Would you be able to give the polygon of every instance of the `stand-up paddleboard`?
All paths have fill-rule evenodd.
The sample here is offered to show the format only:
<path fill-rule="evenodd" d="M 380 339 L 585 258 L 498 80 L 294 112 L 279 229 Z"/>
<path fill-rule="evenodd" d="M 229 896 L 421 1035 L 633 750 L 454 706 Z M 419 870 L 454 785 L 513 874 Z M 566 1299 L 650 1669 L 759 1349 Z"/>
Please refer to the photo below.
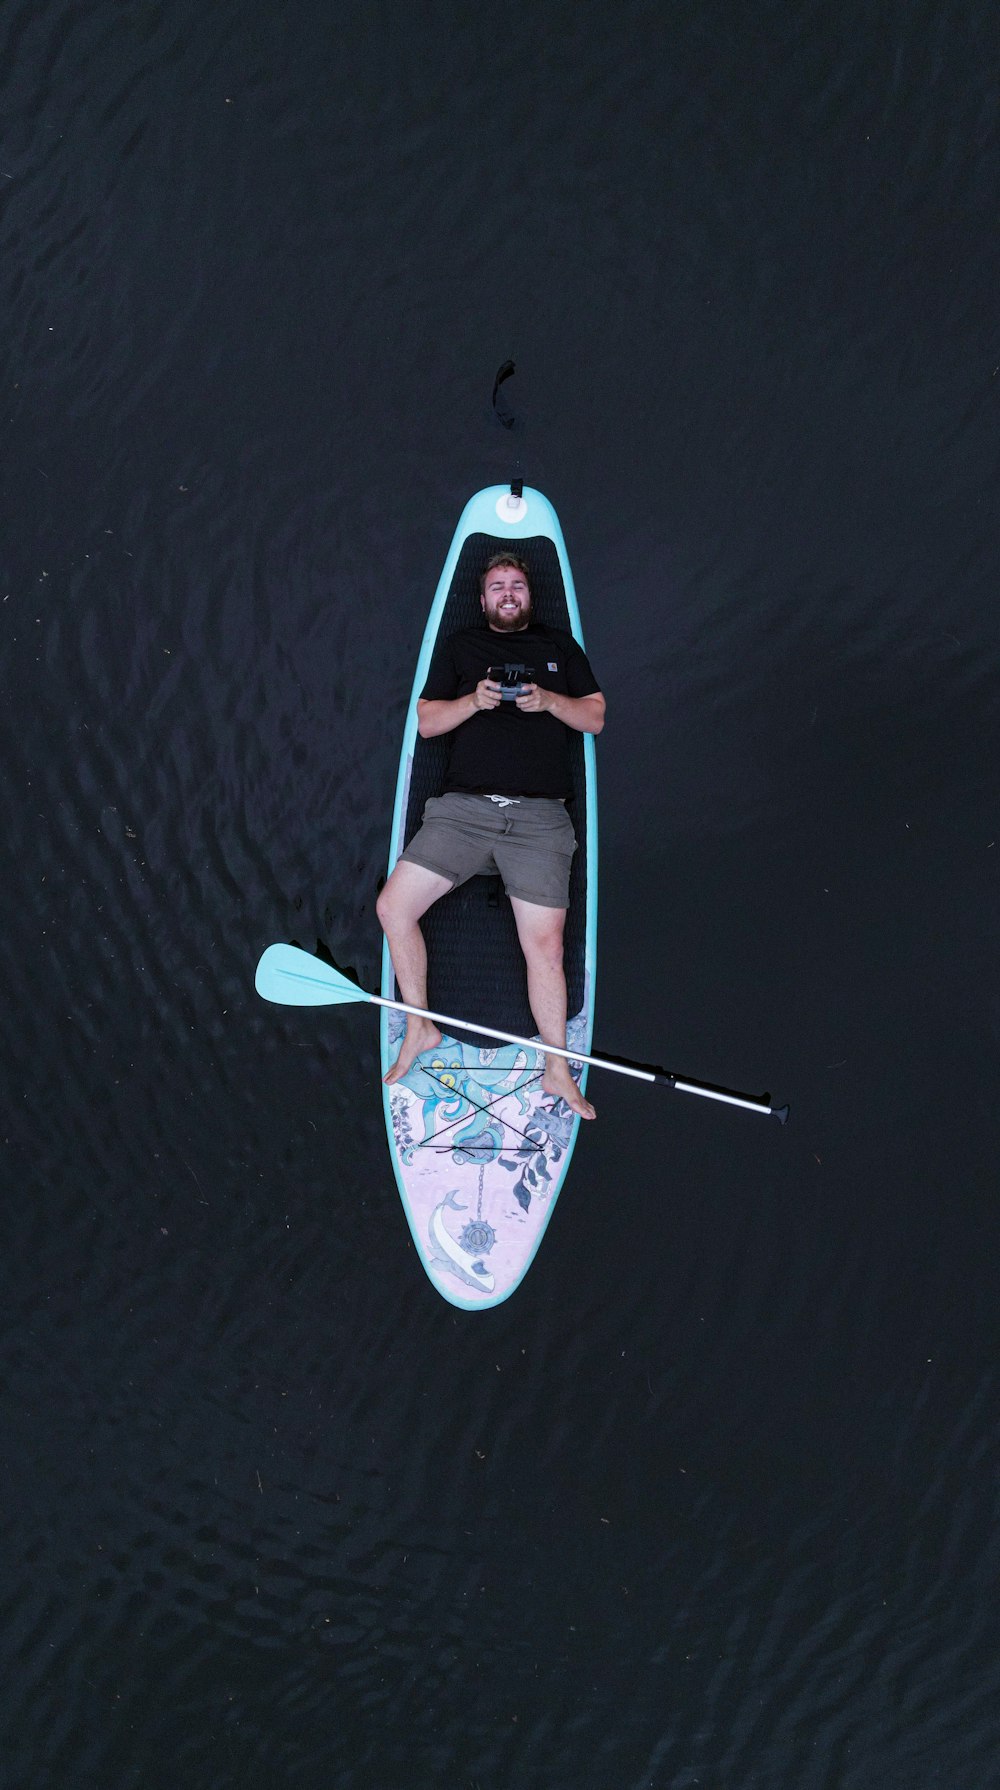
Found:
<path fill-rule="evenodd" d="M 536 1253 L 566 1175 L 581 1121 L 561 1102 L 541 1090 L 545 1050 L 502 1044 L 467 1032 L 444 1036 L 440 1046 L 418 1058 L 402 1080 L 382 1089 L 388 1139 L 401 1199 L 418 1253 L 432 1282 L 450 1303 L 470 1311 L 499 1304 L 516 1289 Z M 416 707 L 438 638 L 482 621 L 478 578 L 490 556 L 508 547 L 529 564 L 534 619 L 584 639 L 560 522 L 545 496 L 529 487 L 494 486 L 472 497 L 461 516 L 433 601 L 421 648 L 404 733 L 389 853 L 389 872 L 419 826 L 426 798 L 441 792 L 449 736 L 423 741 L 417 731 Z M 443 897 L 421 920 L 428 951 L 428 1007 L 531 1039 L 537 1037 L 512 910 L 498 878 L 476 877 Z M 596 948 L 597 842 L 595 757 L 593 736 L 570 733 L 573 797 L 568 806 L 577 834 L 564 943 L 568 998 L 568 1046 L 587 1053 L 592 1039 Z M 381 1009 L 381 1062 L 383 1075 L 397 1057 L 405 1025 L 404 1015 Z M 389 1000 L 398 996 L 388 948 L 384 946 L 381 992 Z M 583 1088 L 587 1069 L 572 1068 Z"/>

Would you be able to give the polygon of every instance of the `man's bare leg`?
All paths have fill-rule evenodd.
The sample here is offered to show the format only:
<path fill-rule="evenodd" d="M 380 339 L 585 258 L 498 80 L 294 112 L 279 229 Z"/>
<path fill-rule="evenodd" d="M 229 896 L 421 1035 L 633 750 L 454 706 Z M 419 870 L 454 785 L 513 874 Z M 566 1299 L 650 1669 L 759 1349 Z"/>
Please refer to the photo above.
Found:
<path fill-rule="evenodd" d="M 418 922 L 427 909 L 453 886 L 451 880 L 415 864 L 403 860 L 396 865 L 379 896 L 375 907 L 387 940 L 401 998 L 407 1004 L 423 1008 L 427 1007 L 427 960 L 425 943 Z M 408 1015 L 406 1031 L 397 1059 L 383 1079 L 389 1085 L 405 1074 L 420 1053 L 441 1042 L 441 1032 L 433 1022 Z"/>
<path fill-rule="evenodd" d="M 566 910 L 543 907 L 511 896 L 511 903 L 527 968 L 529 1001 L 542 1042 L 566 1048 L 566 984 L 563 966 L 563 935 Z M 595 1118 L 595 1108 L 581 1093 L 572 1077 L 567 1059 L 549 1054 L 547 1058 L 542 1085 L 546 1091 L 566 1101 L 572 1110 L 587 1120 Z"/>

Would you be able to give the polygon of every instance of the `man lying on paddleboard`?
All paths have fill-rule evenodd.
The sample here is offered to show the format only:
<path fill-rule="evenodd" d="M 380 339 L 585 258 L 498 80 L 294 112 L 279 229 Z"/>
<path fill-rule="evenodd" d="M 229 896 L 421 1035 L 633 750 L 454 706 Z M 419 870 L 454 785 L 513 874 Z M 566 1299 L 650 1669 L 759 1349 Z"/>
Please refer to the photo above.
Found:
<path fill-rule="evenodd" d="M 438 647 L 417 708 L 418 730 L 424 739 L 452 733 L 444 791 L 424 804 L 423 824 L 400 857 L 376 904 L 403 1001 L 412 1006 L 427 1007 L 427 957 L 419 919 L 441 896 L 473 876 L 498 870 L 509 897 L 526 963 L 529 1003 L 542 1041 L 565 1049 L 567 996 L 562 945 L 576 832 L 564 805 L 572 789 L 566 730 L 598 734 L 604 725 L 605 701 L 582 649 L 569 633 L 533 622 L 529 572 L 524 561 L 502 552 L 489 561 L 480 579 L 484 625 L 457 631 Z M 442 1037 L 434 1022 L 410 1016 L 398 1058 L 385 1077 L 387 1084 L 402 1078 L 420 1053 L 436 1046 Z M 542 1087 L 590 1120 L 595 1110 L 578 1089 L 565 1059 L 548 1054 Z"/>

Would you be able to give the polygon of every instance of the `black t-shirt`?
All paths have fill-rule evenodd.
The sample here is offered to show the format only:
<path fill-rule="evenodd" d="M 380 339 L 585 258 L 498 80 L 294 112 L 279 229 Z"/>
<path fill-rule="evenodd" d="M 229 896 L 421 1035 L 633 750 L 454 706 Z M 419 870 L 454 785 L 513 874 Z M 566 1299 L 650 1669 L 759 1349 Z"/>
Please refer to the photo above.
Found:
<path fill-rule="evenodd" d="M 513 701 L 503 700 L 495 709 L 477 711 L 447 736 L 450 749 L 444 791 L 565 798 L 572 793 L 567 727 L 550 713 L 523 714 Z M 438 644 L 421 697 L 427 700 L 454 699 L 472 692 L 491 668 L 505 667 L 525 681 L 577 698 L 600 690 L 583 650 L 568 632 L 534 623 L 513 633 L 492 631 L 486 624 L 458 631 Z"/>

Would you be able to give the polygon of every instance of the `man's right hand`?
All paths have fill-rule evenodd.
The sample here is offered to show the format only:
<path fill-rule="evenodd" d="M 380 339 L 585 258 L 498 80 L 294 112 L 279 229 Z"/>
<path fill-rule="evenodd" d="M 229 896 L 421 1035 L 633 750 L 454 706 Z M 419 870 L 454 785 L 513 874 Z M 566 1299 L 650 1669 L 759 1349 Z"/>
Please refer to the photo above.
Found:
<path fill-rule="evenodd" d="M 500 685 L 487 677 L 478 683 L 473 693 L 473 700 L 477 710 L 488 710 L 496 708 L 502 700 Z"/>
<path fill-rule="evenodd" d="M 500 684 L 486 677 L 470 692 L 454 698 L 430 699 L 417 699 L 417 723 L 420 736 L 427 739 L 441 736 L 464 724 L 476 711 L 496 708 L 501 701 Z M 472 709 L 466 707 L 471 697 Z"/>

